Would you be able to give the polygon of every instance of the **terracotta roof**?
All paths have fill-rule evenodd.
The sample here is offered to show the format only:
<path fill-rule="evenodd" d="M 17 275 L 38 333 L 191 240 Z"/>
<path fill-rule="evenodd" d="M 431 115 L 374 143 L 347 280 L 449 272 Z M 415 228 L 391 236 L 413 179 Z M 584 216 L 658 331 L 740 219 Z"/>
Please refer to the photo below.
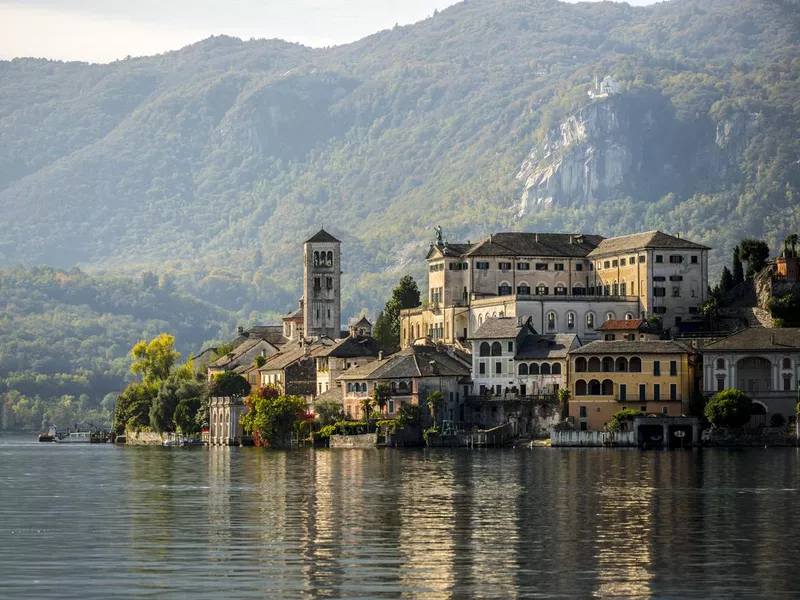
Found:
<path fill-rule="evenodd" d="M 596 249 L 589 253 L 590 257 L 612 254 L 649 248 L 668 249 L 706 250 L 711 248 L 684 239 L 657 231 L 651 231 L 635 234 L 605 239 L 599 243 Z"/>
<path fill-rule="evenodd" d="M 618 331 L 622 330 L 637 331 L 643 326 L 646 326 L 646 322 L 642 319 L 627 319 L 623 320 L 617 319 L 613 319 L 605 321 L 596 331 Z"/>
<path fill-rule="evenodd" d="M 567 357 L 568 353 L 575 343 L 580 344 L 577 334 L 548 334 L 546 335 L 535 335 L 527 337 L 518 348 L 514 359 L 563 359 Z"/>
<path fill-rule="evenodd" d="M 339 242 L 341 241 L 337 239 L 329 233 L 322 228 L 304 243 L 329 242 L 341 243 Z"/>
<path fill-rule="evenodd" d="M 672 341 L 660 341 L 594 341 L 577 349 L 571 351 L 570 354 L 619 354 L 623 353 L 654 354 L 683 353 L 691 350 Z"/>
<path fill-rule="evenodd" d="M 445 351 L 432 346 L 422 345 L 418 346 L 412 345 L 389 357 L 347 370 L 337 379 L 342 380 L 371 380 L 445 376 L 458 377 L 465 377 L 470 375 L 470 367 L 450 355 Z"/>
<path fill-rule="evenodd" d="M 530 318 L 520 323 L 517 317 L 501 317 L 499 318 L 489 318 L 482 324 L 479 327 L 469 339 L 473 340 L 490 339 L 515 339 L 524 327 L 528 327 L 531 332 L 536 333 L 530 323 Z"/>
<path fill-rule="evenodd" d="M 765 351 L 786 352 L 800 349 L 800 328 L 749 328 L 729 336 L 719 341 L 706 346 L 702 351 L 738 351 L 742 350 L 751 351 Z"/>

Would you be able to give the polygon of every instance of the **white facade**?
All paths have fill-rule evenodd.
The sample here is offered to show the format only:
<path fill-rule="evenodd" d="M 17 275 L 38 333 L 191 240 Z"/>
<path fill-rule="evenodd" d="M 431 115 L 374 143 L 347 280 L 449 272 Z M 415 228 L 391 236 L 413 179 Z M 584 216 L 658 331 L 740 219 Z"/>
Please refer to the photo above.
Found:
<path fill-rule="evenodd" d="M 210 402 L 209 445 L 241 445 L 243 433 L 243 429 L 240 422 L 241 418 L 248 411 L 242 398 L 232 397 L 212 397 Z"/>

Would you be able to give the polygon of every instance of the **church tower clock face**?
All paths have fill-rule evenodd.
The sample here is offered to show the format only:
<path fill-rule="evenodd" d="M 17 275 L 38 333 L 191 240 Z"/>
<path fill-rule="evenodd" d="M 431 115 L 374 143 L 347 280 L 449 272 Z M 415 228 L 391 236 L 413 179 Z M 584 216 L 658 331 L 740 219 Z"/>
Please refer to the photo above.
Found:
<path fill-rule="evenodd" d="M 340 337 L 341 329 L 341 242 L 323 229 L 304 243 L 304 320 L 305 336 L 310 337 L 326 336 L 335 339 Z"/>

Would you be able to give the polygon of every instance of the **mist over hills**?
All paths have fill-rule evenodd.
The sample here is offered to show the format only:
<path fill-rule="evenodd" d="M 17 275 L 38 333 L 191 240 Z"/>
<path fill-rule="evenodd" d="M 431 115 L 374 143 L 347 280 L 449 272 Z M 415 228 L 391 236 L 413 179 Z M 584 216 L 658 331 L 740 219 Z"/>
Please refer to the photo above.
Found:
<path fill-rule="evenodd" d="M 713 260 L 719 264 L 742 234 L 763 236 L 774 246 L 799 223 L 800 5 L 796 0 L 678 0 L 646 7 L 607 3 L 564 4 L 553 0 L 468 1 L 414 25 L 387 30 L 346 46 L 318 50 L 274 40 L 243 41 L 215 36 L 176 52 L 100 65 L 21 59 L 0 64 L 0 265 L 43 263 L 110 273 L 169 272 L 178 287 L 202 299 L 262 320 L 292 309 L 300 292 L 300 243 L 323 224 L 344 242 L 345 315 L 379 307 L 390 287 L 407 269 L 422 277 L 421 258 L 437 223 L 451 240 L 472 239 L 496 230 L 578 230 L 610 235 L 660 227 L 718 248 Z M 597 120 L 592 132 L 559 147 L 562 125 L 581 118 L 594 77 L 609 74 L 621 82 L 625 94 L 610 102 L 611 123 L 627 120 L 624 131 Z M 583 171 L 574 184 L 566 185 L 556 167 L 572 163 Z M 640 150 L 663 141 L 660 152 L 643 161 L 634 160 Z M 553 171 L 544 188 L 531 186 L 531 175 Z M 579 180 L 590 175 L 604 185 Z"/>

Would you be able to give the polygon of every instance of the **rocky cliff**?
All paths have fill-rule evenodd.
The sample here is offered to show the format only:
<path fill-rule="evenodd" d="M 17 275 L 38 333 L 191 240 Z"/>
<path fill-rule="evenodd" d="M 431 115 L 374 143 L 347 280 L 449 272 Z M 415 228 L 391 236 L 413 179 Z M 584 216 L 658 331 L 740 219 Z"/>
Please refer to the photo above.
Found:
<path fill-rule="evenodd" d="M 537 211 L 553 206 L 587 206 L 598 202 L 630 196 L 637 199 L 656 199 L 669 192 L 682 193 L 685 181 L 692 180 L 691 194 L 698 191 L 698 181 L 707 186 L 735 176 L 737 159 L 750 137 L 758 130 L 759 116 L 738 111 L 717 122 L 705 114 L 679 117 L 667 98 L 654 91 L 640 90 L 591 101 L 545 133 L 526 158 L 516 177 L 524 186 L 519 212 Z"/>

